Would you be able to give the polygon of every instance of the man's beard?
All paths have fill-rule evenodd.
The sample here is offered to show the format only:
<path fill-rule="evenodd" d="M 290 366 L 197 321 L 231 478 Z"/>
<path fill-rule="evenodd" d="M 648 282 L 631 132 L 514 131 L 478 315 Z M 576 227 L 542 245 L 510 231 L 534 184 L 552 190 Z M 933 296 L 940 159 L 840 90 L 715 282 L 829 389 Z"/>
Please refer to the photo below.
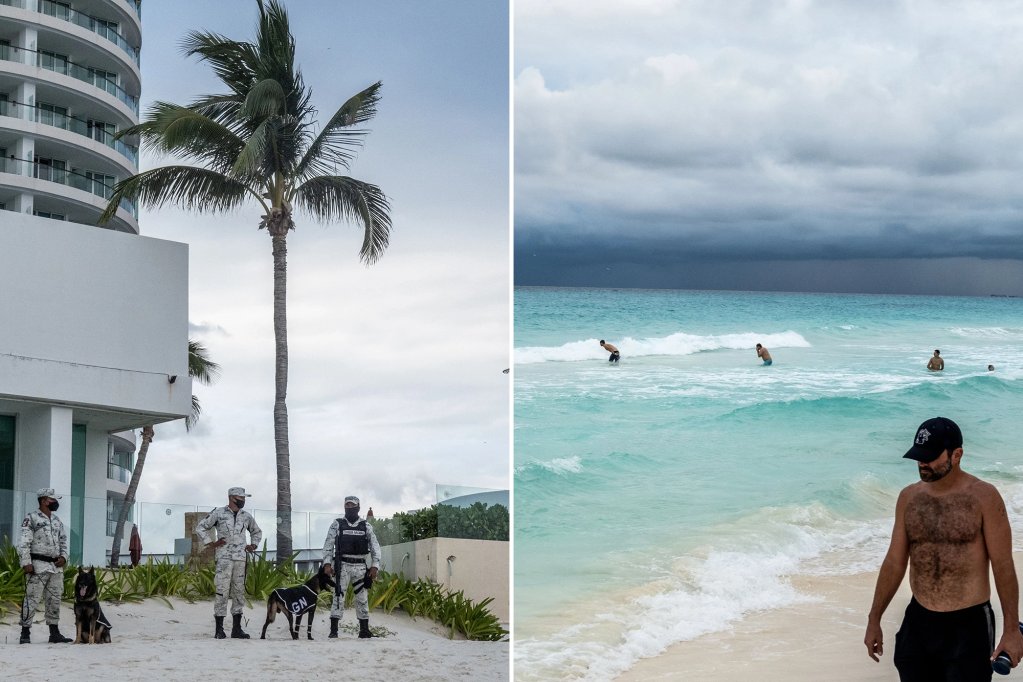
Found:
<path fill-rule="evenodd" d="M 944 468 L 940 469 L 934 469 L 928 466 L 919 468 L 920 479 L 925 482 L 935 482 L 943 478 L 952 471 L 953 466 L 950 458 Z"/>

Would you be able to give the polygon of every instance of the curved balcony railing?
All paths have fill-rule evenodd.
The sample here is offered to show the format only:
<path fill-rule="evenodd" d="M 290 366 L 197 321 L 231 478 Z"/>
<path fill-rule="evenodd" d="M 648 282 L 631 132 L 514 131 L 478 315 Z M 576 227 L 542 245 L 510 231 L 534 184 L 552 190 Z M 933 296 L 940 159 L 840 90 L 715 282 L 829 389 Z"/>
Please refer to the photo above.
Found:
<path fill-rule="evenodd" d="M 118 481 L 125 484 L 129 483 L 133 472 L 129 469 L 114 463 L 108 462 L 107 467 L 107 478 L 110 480 Z"/>
<path fill-rule="evenodd" d="M 135 13 L 141 20 L 141 8 L 142 0 L 123 0 Z"/>
<path fill-rule="evenodd" d="M 4 116 L 31 121 L 76 133 L 103 144 L 113 149 L 129 160 L 134 166 L 138 167 L 138 149 L 121 141 L 105 130 L 91 126 L 88 121 L 63 114 L 52 112 L 14 101 L 0 101 L 0 116 Z"/>
<path fill-rule="evenodd" d="M 103 20 L 67 7 L 66 4 L 55 2 L 51 0 L 0 0 L 0 5 L 6 5 L 35 12 L 67 21 L 87 29 L 113 43 L 130 56 L 136 65 L 140 65 L 139 50 L 130 44 L 124 36 L 106 24 Z M 140 11 L 132 0 L 128 0 L 127 4 L 135 9 L 137 14 Z"/>
<path fill-rule="evenodd" d="M 17 158 L 12 155 L 8 158 L 0 159 L 0 172 L 38 179 L 59 184 L 88 192 L 104 199 L 110 199 L 113 191 L 113 186 L 82 173 L 41 164 L 36 161 Z M 123 199 L 118 206 L 129 213 L 137 220 L 138 216 L 137 207 L 130 201 Z"/>
<path fill-rule="evenodd" d="M 71 77 L 99 88 L 116 97 L 131 109 L 137 118 L 139 114 L 139 107 L 138 98 L 130 95 L 114 82 L 101 75 L 85 67 L 60 59 L 54 59 L 51 55 L 14 46 L 2 45 L 0 49 L 0 60 L 11 61 L 18 63 L 32 65 Z"/>

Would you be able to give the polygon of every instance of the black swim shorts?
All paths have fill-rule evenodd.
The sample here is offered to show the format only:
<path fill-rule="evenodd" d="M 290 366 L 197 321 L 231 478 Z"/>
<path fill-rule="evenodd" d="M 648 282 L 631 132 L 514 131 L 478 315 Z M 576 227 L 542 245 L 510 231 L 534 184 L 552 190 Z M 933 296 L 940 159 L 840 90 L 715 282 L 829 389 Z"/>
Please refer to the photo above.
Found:
<path fill-rule="evenodd" d="M 619 351 L 614 351 L 610 353 L 609 362 L 618 362 L 620 357 Z"/>
<path fill-rule="evenodd" d="M 993 611 L 989 601 L 965 609 L 949 612 L 929 611 L 913 598 L 907 608 L 901 629 L 897 633 L 893 660 L 902 682 L 968 682 L 989 681 L 992 677 L 990 658 L 994 645 L 995 624 Z"/>

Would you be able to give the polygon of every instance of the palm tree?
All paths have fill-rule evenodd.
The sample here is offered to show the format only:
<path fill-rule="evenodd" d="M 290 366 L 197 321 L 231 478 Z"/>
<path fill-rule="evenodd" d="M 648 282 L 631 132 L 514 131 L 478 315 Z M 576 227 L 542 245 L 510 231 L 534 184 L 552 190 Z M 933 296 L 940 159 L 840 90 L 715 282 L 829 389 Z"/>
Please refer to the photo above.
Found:
<path fill-rule="evenodd" d="M 263 210 L 259 227 L 266 229 L 271 239 L 274 277 L 273 310 L 275 341 L 275 399 L 273 412 L 277 477 L 277 561 L 287 560 L 292 554 L 290 463 L 287 405 L 288 359 L 286 300 L 286 237 L 295 226 L 292 209 L 302 210 L 316 220 L 356 222 L 365 229 L 359 260 L 371 265 L 381 257 L 388 244 L 391 227 L 388 199 L 378 187 L 336 172 L 349 169 L 366 131 L 357 127 L 374 117 L 381 87 L 378 81 L 347 100 L 318 131 L 310 92 L 295 65 L 295 46 L 287 15 L 278 0 L 257 0 L 260 16 L 255 43 L 235 41 L 210 32 L 192 31 L 183 42 L 184 53 L 208 62 L 228 92 L 200 97 L 187 107 L 158 101 L 148 110 L 145 122 L 121 132 L 121 136 L 138 135 L 152 150 L 185 158 L 195 165 L 172 165 L 145 171 L 117 184 L 103 218 L 110 219 L 123 198 L 156 208 L 170 202 L 186 209 L 219 213 L 232 211 L 252 199 Z"/>
<path fill-rule="evenodd" d="M 135 498 L 150 445 L 155 433 L 152 425 L 143 426 L 141 436 L 142 440 L 133 471 L 118 517 L 111 549 L 111 567 L 118 567 L 121 540 L 128 515 L 135 502 Z M 197 341 L 188 340 L 188 373 L 191 378 L 205 385 L 211 384 L 219 374 L 220 368 L 218 364 L 210 360 L 207 349 Z M 186 429 L 190 430 L 197 420 L 201 412 L 200 400 L 193 394 L 191 400 L 191 413 L 185 420 Z"/>

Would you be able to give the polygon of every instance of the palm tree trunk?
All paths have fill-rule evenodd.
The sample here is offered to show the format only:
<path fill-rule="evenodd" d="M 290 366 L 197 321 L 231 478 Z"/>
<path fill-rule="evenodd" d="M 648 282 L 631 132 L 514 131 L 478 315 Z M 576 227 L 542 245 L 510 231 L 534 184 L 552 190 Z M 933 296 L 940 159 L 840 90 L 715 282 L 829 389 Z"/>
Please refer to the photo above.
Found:
<path fill-rule="evenodd" d="M 150 444 L 155 434 L 153 427 L 149 425 L 142 428 L 142 442 L 136 460 L 131 479 L 122 504 L 115 529 L 111 550 L 110 565 L 114 568 L 118 567 L 121 541 L 127 518 L 133 506 Z"/>
<path fill-rule="evenodd" d="M 290 460 L 288 429 L 288 416 L 286 403 L 288 376 L 288 357 L 286 299 L 287 271 L 286 247 L 287 226 L 282 233 L 271 229 L 274 266 L 274 304 L 273 308 L 275 343 L 275 390 L 274 419 L 277 477 L 277 560 L 278 566 L 290 559 L 293 551 L 291 515 Z"/>

